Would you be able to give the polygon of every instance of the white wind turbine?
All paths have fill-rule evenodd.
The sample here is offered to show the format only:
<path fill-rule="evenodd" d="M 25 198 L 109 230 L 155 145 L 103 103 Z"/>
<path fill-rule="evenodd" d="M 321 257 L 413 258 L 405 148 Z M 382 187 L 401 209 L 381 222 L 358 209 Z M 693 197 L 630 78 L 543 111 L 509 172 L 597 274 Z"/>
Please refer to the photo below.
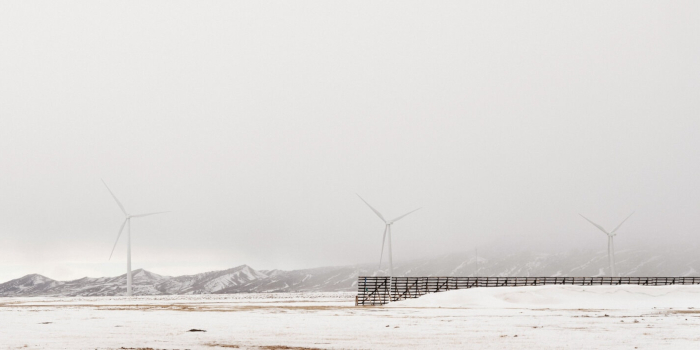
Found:
<path fill-rule="evenodd" d="M 580 214 L 579 215 L 603 232 L 608 236 L 608 257 L 610 268 L 612 278 L 616 276 L 615 267 L 614 247 L 614 243 L 613 239 L 616 234 L 615 232 L 620 228 L 625 221 L 635 213 L 633 211 L 629 216 L 624 219 L 615 229 L 610 232 L 606 230 L 601 226 L 595 223 L 584 216 Z"/>
<path fill-rule="evenodd" d="M 358 194 L 357 194 L 360 199 L 376 214 L 385 224 L 385 228 L 383 236 L 382 245 L 382 249 L 380 255 L 379 269 L 381 269 L 381 265 L 384 249 L 384 245 L 387 240 L 388 235 L 388 245 L 389 267 L 390 287 L 389 285 L 390 293 L 390 301 L 392 297 L 391 283 L 393 278 L 393 259 L 392 255 L 391 232 L 391 225 L 395 222 L 412 213 L 422 208 L 419 208 L 411 211 L 392 220 L 387 221 L 382 215 Z"/>
<path fill-rule="evenodd" d="M 141 214 L 134 215 L 128 214 L 124 207 L 121 203 L 109 188 L 106 183 L 102 180 L 103 183 L 110 193 L 126 217 L 119 230 L 118 236 L 115 242 L 115 244 L 110 255 L 110 260 L 118 242 L 125 225 L 128 223 L 127 236 L 127 296 L 132 296 L 132 286 L 133 278 L 132 280 L 131 261 L 131 242 L 130 238 L 131 230 L 130 231 L 131 223 L 131 218 L 140 217 L 164 213 L 166 213 L 169 211 L 161 212 L 157 212 Z"/>

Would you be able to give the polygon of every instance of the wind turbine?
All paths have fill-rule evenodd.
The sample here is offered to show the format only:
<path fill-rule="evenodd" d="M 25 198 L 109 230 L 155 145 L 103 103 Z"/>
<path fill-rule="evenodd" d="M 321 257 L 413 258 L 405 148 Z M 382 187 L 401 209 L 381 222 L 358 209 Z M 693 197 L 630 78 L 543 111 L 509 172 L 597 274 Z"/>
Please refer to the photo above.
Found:
<path fill-rule="evenodd" d="M 385 242 L 387 241 L 387 235 L 388 237 L 388 244 L 389 266 L 390 266 L 389 270 L 390 284 L 389 288 L 390 294 L 390 302 L 392 298 L 392 292 L 393 268 L 392 246 L 391 241 L 391 225 L 395 222 L 412 213 L 422 208 L 420 208 L 413 210 L 394 219 L 388 221 L 383 217 L 381 213 L 374 208 L 358 194 L 357 194 L 360 199 L 385 223 L 385 228 L 383 236 L 382 245 L 382 249 L 380 255 L 379 269 L 381 269 L 381 264 L 383 256 Z"/>
<path fill-rule="evenodd" d="M 128 224 L 127 235 L 127 296 L 132 296 L 132 283 L 133 281 L 131 267 L 131 221 L 132 218 L 141 217 L 163 213 L 167 213 L 169 211 L 161 212 L 157 212 L 141 214 L 132 215 L 127 212 L 124 207 L 121 203 L 113 193 L 104 181 L 105 180 L 101 180 L 110 193 L 114 199 L 125 216 L 125 219 L 121 226 L 114 246 L 110 255 L 110 260 L 113 253 L 119 240 L 121 234 L 126 224 Z"/>
<path fill-rule="evenodd" d="M 613 239 L 616 234 L 615 232 L 620 228 L 625 221 L 635 213 L 633 211 L 629 216 L 624 219 L 615 229 L 610 232 L 606 230 L 601 226 L 595 223 L 584 216 L 580 214 L 579 215 L 606 234 L 608 237 L 608 257 L 610 268 L 612 278 L 616 276 L 615 267 L 614 247 L 614 243 Z"/>

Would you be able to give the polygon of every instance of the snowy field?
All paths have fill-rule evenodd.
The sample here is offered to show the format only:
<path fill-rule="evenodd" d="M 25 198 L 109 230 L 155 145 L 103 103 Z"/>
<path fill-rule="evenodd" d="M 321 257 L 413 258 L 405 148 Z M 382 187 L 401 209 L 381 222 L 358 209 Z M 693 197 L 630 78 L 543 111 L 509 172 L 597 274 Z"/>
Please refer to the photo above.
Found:
<path fill-rule="evenodd" d="M 0 349 L 314 349 L 449 349 L 456 348 L 491 349 L 700 349 L 700 286 L 643 287 L 639 286 L 544 286 L 525 287 L 478 288 L 433 294 L 383 307 L 354 307 L 354 293 L 309 293 L 153 296 L 146 297 L 0 298 Z"/>

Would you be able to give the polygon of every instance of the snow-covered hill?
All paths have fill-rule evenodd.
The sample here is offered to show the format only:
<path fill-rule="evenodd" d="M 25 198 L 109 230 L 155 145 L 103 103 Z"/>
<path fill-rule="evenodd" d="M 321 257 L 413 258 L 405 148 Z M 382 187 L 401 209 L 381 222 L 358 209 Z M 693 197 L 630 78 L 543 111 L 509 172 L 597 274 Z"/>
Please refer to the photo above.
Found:
<path fill-rule="evenodd" d="M 267 275 L 252 268 L 246 265 L 245 265 L 221 271 L 217 271 L 202 273 L 194 275 L 182 276 L 170 278 L 157 285 L 156 289 L 163 294 L 207 294 L 216 293 L 229 288 L 238 288 L 254 281 L 267 278 Z"/>
<path fill-rule="evenodd" d="M 54 288 L 62 283 L 37 274 L 32 274 L 1 284 L 0 285 L 0 296 L 13 296 L 36 295 L 41 295 Z"/>
<path fill-rule="evenodd" d="M 256 270 L 246 265 L 224 270 L 177 277 L 163 276 L 140 269 L 134 271 L 134 295 L 219 294 L 250 292 L 310 292 L 355 291 L 358 275 L 385 275 L 387 271 L 377 271 L 376 265 L 364 265 L 329 267 L 287 271 L 279 270 Z M 585 251 L 581 250 L 555 254 L 520 252 L 508 254 L 483 252 L 477 266 L 475 256 L 470 252 L 448 254 L 436 257 L 399 262 L 395 264 L 395 276 L 602 276 L 609 275 L 606 251 Z M 621 250 L 616 253 L 617 269 L 622 276 L 697 276 L 700 269 L 700 258 L 697 253 L 697 247 L 687 247 L 682 250 L 675 249 L 647 248 Z M 91 278 L 87 277 L 71 281 L 56 281 L 40 275 L 34 274 L 0 284 L 0 297 L 29 296 L 102 296 L 123 295 L 126 291 L 126 276 Z"/>

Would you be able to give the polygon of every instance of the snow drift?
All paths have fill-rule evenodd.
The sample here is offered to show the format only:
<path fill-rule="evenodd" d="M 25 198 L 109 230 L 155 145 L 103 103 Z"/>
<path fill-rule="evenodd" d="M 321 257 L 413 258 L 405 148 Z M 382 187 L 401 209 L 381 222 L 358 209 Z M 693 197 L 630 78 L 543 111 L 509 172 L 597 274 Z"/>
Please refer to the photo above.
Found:
<path fill-rule="evenodd" d="M 700 286 L 645 286 L 631 285 L 609 286 L 556 286 L 475 288 L 430 294 L 414 299 L 391 303 L 387 307 L 416 307 L 435 308 L 439 307 L 454 308 L 516 308 L 539 309 L 547 308 L 562 309 L 599 309 L 676 308 L 700 308 Z"/>

